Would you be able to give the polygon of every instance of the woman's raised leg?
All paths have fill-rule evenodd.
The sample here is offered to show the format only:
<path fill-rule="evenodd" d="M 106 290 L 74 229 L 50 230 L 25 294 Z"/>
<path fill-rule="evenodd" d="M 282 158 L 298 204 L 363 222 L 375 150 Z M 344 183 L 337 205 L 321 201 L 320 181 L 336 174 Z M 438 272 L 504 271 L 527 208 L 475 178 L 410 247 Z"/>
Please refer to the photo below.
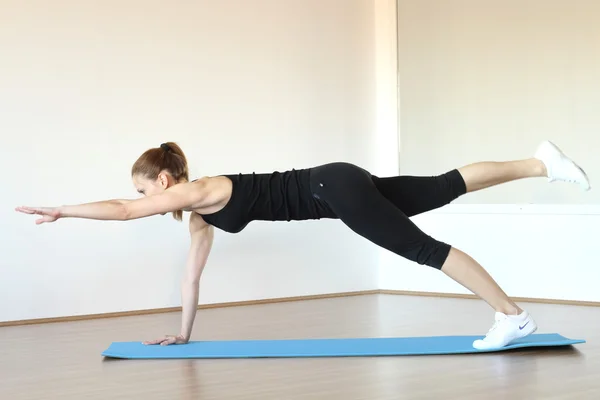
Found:
<path fill-rule="evenodd" d="M 585 190 L 590 190 L 589 180 L 585 172 L 572 160 L 568 157 L 555 145 L 549 141 L 545 141 L 540 145 L 532 158 L 522 160 L 498 162 L 480 162 L 471 164 L 458 169 L 465 182 L 467 193 L 480 190 L 497 185 L 525 178 L 545 177 L 552 181 L 561 181 L 579 184 Z"/>
<path fill-rule="evenodd" d="M 550 182 L 561 181 L 579 184 L 585 191 L 590 189 L 589 179 L 582 169 L 550 141 L 542 142 L 533 156 L 527 159 L 511 161 L 492 161 L 476 162 L 447 172 L 437 176 L 413 176 L 371 177 L 377 188 L 384 196 L 409 217 L 445 206 L 462 195 L 512 181 L 529 178 L 546 177 Z"/>

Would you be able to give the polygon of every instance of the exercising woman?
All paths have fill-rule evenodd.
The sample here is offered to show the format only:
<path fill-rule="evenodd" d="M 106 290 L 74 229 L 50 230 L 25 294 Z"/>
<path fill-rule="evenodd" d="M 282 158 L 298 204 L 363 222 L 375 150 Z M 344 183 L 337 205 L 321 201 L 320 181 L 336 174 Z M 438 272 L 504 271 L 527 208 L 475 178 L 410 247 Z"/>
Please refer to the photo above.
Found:
<path fill-rule="evenodd" d="M 550 181 L 561 181 L 579 184 L 586 191 L 591 187 L 584 171 L 551 142 L 544 141 L 531 159 L 503 162 L 478 162 L 432 177 L 399 176 L 378 177 L 355 165 L 339 162 L 306 169 L 257 174 L 224 175 L 189 181 L 187 159 L 176 143 L 165 143 L 142 154 L 132 167 L 131 176 L 137 191 L 144 196 L 136 200 L 111 200 L 52 208 L 18 207 L 19 212 L 41 215 L 36 224 L 53 222 L 61 218 L 83 218 L 99 220 L 131 220 L 171 212 L 176 220 L 181 220 L 183 211 L 191 212 L 189 223 L 191 246 L 182 285 L 182 322 L 180 335 L 168 335 L 145 344 L 181 344 L 189 342 L 198 304 L 199 282 L 213 242 L 213 226 L 231 233 L 240 232 L 251 220 L 284 221 L 330 218 L 340 220 L 356 233 L 384 248 L 414 262 L 440 270 L 487 302 L 495 311 L 495 323 L 486 335 L 472 344 L 477 349 L 499 348 L 534 332 L 538 328 L 532 317 L 509 298 L 487 272 L 469 255 L 424 233 L 408 218 L 443 206 L 464 194 L 523 178 L 546 177 Z"/>

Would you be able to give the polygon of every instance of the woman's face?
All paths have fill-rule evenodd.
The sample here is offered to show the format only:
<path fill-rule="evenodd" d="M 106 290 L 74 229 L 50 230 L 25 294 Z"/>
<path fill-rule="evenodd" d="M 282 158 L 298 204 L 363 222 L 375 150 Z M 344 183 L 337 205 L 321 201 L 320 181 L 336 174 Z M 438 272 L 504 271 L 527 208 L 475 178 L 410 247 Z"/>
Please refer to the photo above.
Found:
<path fill-rule="evenodd" d="M 162 193 L 168 186 L 168 180 L 163 181 L 160 176 L 154 180 L 149 179 L 146 177 L 136 175 L 132 177 L 133 183 L 137 191 L 142 195 L 149 196 Z"/>
<path fill-rule="evenodd" d="M 145 196 L 150 196 L 159 194 L 163 192 L 172 185 L 172 178 L 167 174 L 161 173 L 157 178 L 153 180 L 146 177 L 145 176 L 135 175 L 132 178 L 133 183 L 137 191 L 141 194 Z"/>

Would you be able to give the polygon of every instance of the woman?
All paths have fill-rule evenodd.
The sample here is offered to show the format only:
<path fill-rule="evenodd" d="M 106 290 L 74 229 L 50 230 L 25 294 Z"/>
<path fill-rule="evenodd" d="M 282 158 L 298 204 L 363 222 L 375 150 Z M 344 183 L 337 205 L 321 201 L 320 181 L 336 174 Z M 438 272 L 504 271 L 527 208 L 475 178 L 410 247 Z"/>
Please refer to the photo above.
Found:
<path fill-rule="evenodd" d="M 408 217 L 444 206 L 464 194 L 514 180 L 535 177 L 547 177 L 549 181 L 564 181 L 578 184 L 586 191 L 591 187 L 584 171 L 551 142 L 545 140 L 531 159 L 503 162 L 480 162 L 464 166 L 434 177 L 397 176 L 378 177 L 359 167 L 346 163 L 333 163 L 306 169 L 257 174 L 224 175 L 189 181 L 187 159 L 176 143 L 166 143 L 143 153 L 133 166 L 131 173 L 134 185 L 143 197 L 136 200 L 112 200 L 53 208 L 19 207 L 16 211 L 43 216 L 35 223 L 50 223 L 62 218 L 83 218 L 101 220 L 129 220 L 172 212 L 176 220 L 181 220 L 183 211 L 191 212 L 189 223 L 191 244 L 182 286 L 182 322 L 180 335 L 170 335 L 144 343 L 165 345 L 188 343 L 198 304 L 199 281 L 213 242 L 213 226 L 232 233 L 238 233 L 252 220 L 285 221 L 329 218 L 339 219 L 359 235 L 384 248 L 419 264 L 438 269 L 486 301 L 495 311 L 495 323 L 486 335 L 472 344 L 477 349 L 499 348 L 532 333 L 538 328 L 531 316 L 512 301 L 482 267 L 467 254 L 422 232 Z"/>

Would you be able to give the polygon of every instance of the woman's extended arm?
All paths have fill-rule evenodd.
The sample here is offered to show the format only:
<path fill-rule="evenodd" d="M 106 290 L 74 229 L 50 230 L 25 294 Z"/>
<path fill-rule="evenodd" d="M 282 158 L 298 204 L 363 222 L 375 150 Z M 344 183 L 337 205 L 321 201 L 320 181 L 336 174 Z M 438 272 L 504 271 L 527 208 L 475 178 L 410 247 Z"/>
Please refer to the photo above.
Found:
<path fill-rule="evenodd" d="M 206 223 L 198 214 L 192 213 L 190 220 L 191 245 L 187 261 L 186 270 L 182 280 L 182 320 L 180 334 L 176 336 L 167 335 L 159 339 L 151 341 L 144 342 L 144 344 L 155 345 L 183 344 L 189 342 L 198 306 L 199 294 L 199 283 L 202 272 L 205 266 L 212 246 L 214 235 L 214 228 Z"/>
<path fill-rule="evenodd" d="M 35 222 L 38 223 L 53 222 L 60 218 L 80 218 L 102 220 L 130 220 L 190 208 L 200 208 L 207 194 L 205 184 L 201 181 L 184 183 L 173 186 L 160 194 L 149 196 L 134 200 L 110 200 L 74 205 L 70 205 L 59 207 L 19 207 L 15 210 L 29 214 L 37 214 L 43 216 Z"/>

